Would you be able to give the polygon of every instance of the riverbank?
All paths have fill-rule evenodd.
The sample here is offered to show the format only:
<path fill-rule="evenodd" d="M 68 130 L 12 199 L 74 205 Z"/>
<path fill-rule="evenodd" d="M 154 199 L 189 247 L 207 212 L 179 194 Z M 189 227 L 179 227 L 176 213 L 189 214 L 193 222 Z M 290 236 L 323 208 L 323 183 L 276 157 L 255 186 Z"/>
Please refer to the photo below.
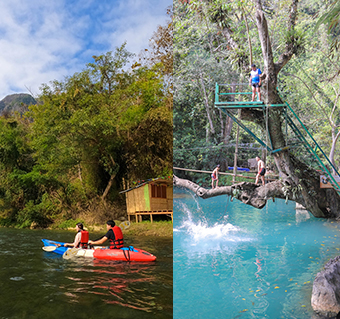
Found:
<path fill-rule="evenodd" d="M 147 222 L 136 223 L 132 223 L 131 222 L 130 227 L 126 228 L 124 232 L 126 235 L 143 236 L 156 236 L 169 237 L 173 237 L 173 226 L 172 222 L 166 221 L 161 221 L 150 223 L 152 222 L 145 221 Z"/>
<path fill-rule="evenodd" d="M 145 221 L 138 223 L 123 221 L 115 220 L 116 225 L 121 227 L 125 236 L 147 236 L 162 237 L 166 237 L 173 238 L 173 225 L 171 221 L 155 221 L 152 223 L 149 221 Z M 70 220 L 64 221 L 60 223 L 51 225 L 48 229 L 54 229 L 67 230 L 74 231 L 75 226 L 78 222 L 82 222 L 87 230 L 91 232 L 95 232 L 106 233 L 107 229 L 105 223 L 102 225 L 89 225 L 83 221 L 79 219 L 75 220 Z M 21 228 L 14 225 L 0 225 L 0 227 L 9 228 Z M 38 228 L 33 225 L 30 229 L 34 229 Z"/>
<path fill-rule="evenodd" d="M 171 221 L 155 221 L 152 223 L 149 221 L 145 221 L 138 223 L 130 222 L 132 223 L 117 221 L 115 221 L 116 225 L 121 227 L 123 232 L 124 236 L 146 236 L 163 237 L 167 237 L 172 238 L 173 234 L 173 225 Z M 85 228 L 90 232 L 106 233 L 107 229 L 106 230 L 106 225 L 86 225 L 85 223 Z M 60 227 L 60 224 L 57 228 L 62 229 L 68 229 L 74 231 L 74 226 L 70 227 Z M 78 221 L 74 221 L 73 223 L 75 226 Z M 56 227 L 51 227 L 55 229 Z"/>

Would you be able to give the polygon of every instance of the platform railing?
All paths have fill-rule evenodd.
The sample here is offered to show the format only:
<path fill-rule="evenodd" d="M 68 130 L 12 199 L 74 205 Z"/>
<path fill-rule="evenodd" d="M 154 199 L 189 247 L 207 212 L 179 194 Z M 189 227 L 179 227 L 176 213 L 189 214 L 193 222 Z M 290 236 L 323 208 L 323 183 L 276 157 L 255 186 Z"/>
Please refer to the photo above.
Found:
<path fill-rule="evenodd" d="M 301 142 L 301 143 L 314 158 L 317 162 L 318 166 L 327 177 L 329 181 L 337 192 L 340 194 L 340 187 L 338 183 L 327 167 L 327 164 L 332 168 L 336 175 L 340 177 L 339 173 L 320 146 L 316 141 L 297 115 L 287 102 L 280 104 L 267 105 L 262 102 L 242 101 L 220 101 L 220 96 L 241 95 L 248 95 L 253 93 L 251 92 L 236 92 L 237 85 L 243 87 L 247 85 L 249 88 L 249 84 L 244 83 L 220 84 L 216 83 L 215 90 L 215 107 L 219 108 L 231 118 L 249 134 L 271 153 L 274 153 L 286 150 L 291 147 L 295 147 L 300 145 L 296 143 L 293 145 L 287 145 L 279 149 L 273 149 L 273 145 L 269 146 L 259 138 L 238 119 L 235 116 L 229 109 L 242 108 L 262 108 L 264 112 L 267 108 L 276 107 L 282 107 L 285 113 L 286 129 L 286 135 L 288 125 Z M 314 144 L 315 148 L 308 142 L 306 137 L 299 129 L 292 119 L 288 114 L 288 109 L 292 114 L 293 116 L 298 122 L 304 131 Z M 227 86 L 236 91 L 231 92 L 220 92 L 220 86 Z M 325 165 L 317 153 L 318 149 L 327 163 L 326 165 Z M 270 135 L 269 137 L 271 142 Z"/>

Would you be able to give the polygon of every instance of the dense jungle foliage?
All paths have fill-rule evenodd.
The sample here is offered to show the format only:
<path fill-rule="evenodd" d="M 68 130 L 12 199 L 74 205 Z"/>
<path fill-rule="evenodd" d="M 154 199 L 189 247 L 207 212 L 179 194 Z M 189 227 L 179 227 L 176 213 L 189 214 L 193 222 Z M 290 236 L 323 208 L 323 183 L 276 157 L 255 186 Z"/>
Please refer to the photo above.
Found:
<path fill-rule="evenodd" d="M 213 170 L 217 163 L 221 164 L 222 171 L 226 171 L 228 166 L 233 166 L 237 131 L 237 127 L 227 116 L 214 106 L 215 83 L 245 83 L 244 91 L 252 91 L 248 85 L 250 68 L 245 69 L 244 65 L 250 66 L 253 62 L 263 71 L 265 67 L 255 17 L 256 8 L 253 1 L 241 0 L 224 1 L 220 0 L 205 0 L 201 1 L 174 0 L 174 166 L 202 170 Z M 279 74 L 279 90 L 317 141 L 338 168 L 340 153 L 336 149 L 339 132 L 339 99 L 340 95 L 339 74 L 339 52 L 337 52 L 339 32 L 337 16 L 329 14 L 330 10 L 336 11 L 338 6 L 334 6 L 334 1 L 303 0 L 298 2 L 298 18 L 292 35 L 287 30 L 287 23 L 293 1 L 262 1 L 263 8 L 269 27 L 270 39 L 275 60 L 288 40 L 294 42 L 295 52 L 293 57 Z M 247 167 L 247 160 L 256 156 L 267 156 L 267 162 L 274 169 L 273 160 L 249 134 L 240 128 L 239 135 L 238 166 Z M 209 185 L 210 176 L 191 173 L 175 170 L 176 175 Z M 264 141 L 269 141 L 266 133 L 253 123 L 245 124 Z M 309 162 L 309 157 L 303 149 L 295 148 L 293 154 Z M 267 88 L 263 87 L 262 92 Z"/>
<path fill-rule="evenodd" d="M 101 222 L 107 218 L 116 218 L 125 214 L 124 205 L 126 196 L 118 192 L 132 186 L 136 181 L 159 177 L 172 176 L 172 22 L 168 22 L 166 26 L 159 26 L 150 42 L 150 46 L 135 62 L 133 55 L 127 51 L 124 44 L 113 52 L 93 57 L 93 62 L 89 63 L 84 70 L 60 81 L 54 81 L 41 87 L 41 94 L 36 98 L 39 104 L 29 106 L 29 112 L 23 115 L 0 116 L 0 225 L 13 225 L 21 227 L 43 227 L 55 222 L 60 222 L 67 219 L 84 220 L 88 223 Z"/>

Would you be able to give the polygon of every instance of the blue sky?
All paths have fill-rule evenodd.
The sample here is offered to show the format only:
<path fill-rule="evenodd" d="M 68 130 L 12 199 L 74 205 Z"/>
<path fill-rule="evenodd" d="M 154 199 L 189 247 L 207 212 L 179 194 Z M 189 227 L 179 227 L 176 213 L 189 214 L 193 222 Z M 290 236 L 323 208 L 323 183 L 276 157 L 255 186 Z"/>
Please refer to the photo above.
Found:
<path fill-rule="evenodd" d="M 41 84 L 56 80 L 63 80 L 65 76 L 71 75 L 84 69 L 86 64 L 93 61 L 92 56 L 112 51 L 126 41 L 128 50 L 136 54 L 149 45 L 149 40 L 157 29 L 157 25 L 164 25 L 169 18 L 166 14 L 166 8 L 172 4 L 172 0 L 30 0 L 0 0 L 1 7 L 0 18 L 0 99 L 4 98 L 7 94 L 32 92 L 35 96 L 39 94 Z"/>

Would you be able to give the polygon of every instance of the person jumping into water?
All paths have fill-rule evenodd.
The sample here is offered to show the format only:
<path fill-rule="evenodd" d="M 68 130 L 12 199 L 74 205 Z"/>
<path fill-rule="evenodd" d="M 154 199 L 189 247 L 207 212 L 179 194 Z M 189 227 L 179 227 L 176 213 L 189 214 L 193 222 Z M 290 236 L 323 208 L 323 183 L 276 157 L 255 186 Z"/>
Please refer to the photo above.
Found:
<path fill-rule="evenodd" d="M 261 101 L 261 91 L 260 93 L 261 81 L 260 74 L 262 73 L 260 69 L 255 67 L 257 66 L 254 64 L 253 63 L 251 67 L 252 69 L 250 73 L 249 85 L 253 86 L 252 87 L 252 101 L 255 101 L 255 96 L 257 90 L 258 93 L 258 101 Z"/>
<path fill-rule="evenodd" d="M 262 183 L 262 185 L 266 185 L 265 184 L 264 176 L 266 171 L 265 166 L 264 160 L 263 162 L 259 157 L 256 157 L 256 161 L 258 162 L 258 172 L 256 176 L 255 184 L 257 184 L 259 180 L 260 176 L 261 177 Z"/>
<path fill-rule="evenodd" d="M 212 180 L 212 190 L 214 187 L 214 181 L 216 181 L 216 185 L 215 188 L 219 187 L 218 186 L 218 172 L 220 168 L 220 167 L 219 163 L 216 168 L 213 171 L 211 176 Z"/>

